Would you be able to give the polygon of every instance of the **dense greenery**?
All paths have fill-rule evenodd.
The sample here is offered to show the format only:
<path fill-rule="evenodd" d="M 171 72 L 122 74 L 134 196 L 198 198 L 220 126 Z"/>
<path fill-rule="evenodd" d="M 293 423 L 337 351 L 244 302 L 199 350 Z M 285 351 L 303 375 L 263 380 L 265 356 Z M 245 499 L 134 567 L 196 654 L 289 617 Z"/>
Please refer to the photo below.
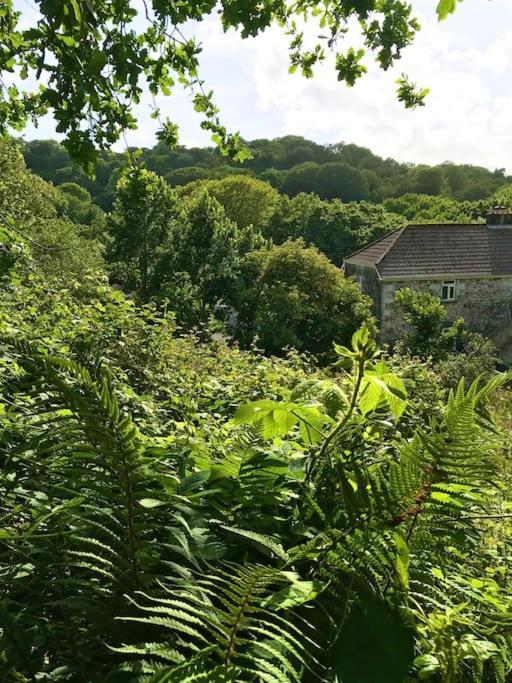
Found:
<path fill-rule="evenodd" d="M 297 136 L 288 136 L 272 140 L 261 139 L 245 142 L 253 157 L 242 165 L 225 157 L 215 148 L 171 148 L 160 142 L 150 149 L 142 149 L 140 159 L 149 168 L 166 179 L 174 187 L 201 180 L 219 180 L 234 175 L 248 175 L 266 181 L 283 194 L 291 197 L 301 193 L 313 193 L 324 199 L 338 198 L 345 202 L 364 200 L 374 203 L 384 201 L 388 211 L 403 215 L 409 220 L 430 221 L 442 217 L 446 221 L 472 220 L 482 215 L 487 205 L 481 206 L 478 200 L 485 200 L 510 180 L 502 168 L 492 171 L 479 167 L 447 163 L 432 167 L 400 163 L 392 159 L 383 159 L 364 147 L 342 143 L 324 146 Z M 105 209 L 111 209 L 120 167 L 124 164 L 123 154 L 103 151 L 96 167 L 96 179 L 90 179 L 79 167 L 74 166 L 65 148 L 54 141 L 35 140 L 25 143 L 24 154 L 28 167 L 57 186 L 68 181 L 78 183 L 90 192 L 99 206 Z M 241 185 L 235 187 L 225 184 L 209 184 L 210 189 L 236 205 L 236 194 Z M 251 198 L 257 198 L 258 185 L 247 185 Z M 275 205 L 276 200 L 267 189 L 269 206 Z"/>
<path fill-rule="evenodd" d="M 350 0 L 300 1 L 275 0 L 256 5 L 237 0 L 168 3 L 161 0 L 94 2 L 90 0 L 71 0 L 65 3 L 37 0 L 30 14 L 14 10 L 12 0 L 5 0 L 0 9 L 0 132 L 23 128 L 27 121 L 51 112 L 57 123 L 58 131 L 65 134 L 65 146 L 90 174 L 94 172 L 99 150 L 109 148 L 128 129 L 137 127 L 132 105 L 140 102 L 145 86 L 153 97 L 172 95 L 177 82 L 190 89 L 194 108 L 202 117 L 202 127 L 209 131 L 222 154 L 241 160 L 251 155 L 237 134 L 229 134 L 222 123 L 211 92 L 207 90 L 199 72 L 200 42 L 187 35 L 193 22 L 216 17 L 225 30 L 234 29 L 244 38 L 257 36 L 273 25 L 279 26 L 289 38 L 290 72 L 298 70 L 306 77 L 311 77 L 316 66 L 330 55 L 339 80 L 351 86 L 368 70 L 361 60 L 369 52 L 381 68 L 387 71 L 401 56 L 402 50 L 412 42 L 420 27 L 409 4 L 402 0 L 366 0 L 361 4 Z M 398 81 L 397 98 L 410 108 L 422 105 L 428 92 L 426 88 L 418 89 L 403 75 Z M 175 121 L 162 119 L 155 100 L 153 115 L 160 123 L 158 138 L 171 147 L 178 142 L 178 128 Z M 350 24 L 355 22 L 361 26 L 360 46 L 344 48 L 343 40 Z M 440 20 L 455 10 L 456 0 L 438 0 L 437 11 Z M 319 31 L 312 45 L 304 36 L 303 22 L 316 23 Z M 23 82 L 32 76 L 39 84 L 37 91 L 25 86 Z M 334 170 L 323 169 L 329 182 Z"/>
<path fill-rule="evenodd" d="M 444 309 L 435 299 L 405 290 L 400 296 L 409 333 L 391 356 L 378 352 L 368 300 L 312 242 L 339 262 L 346 251 L 393 226 L 401 216 L 369 203 L 347 204 L 303 194 L 288 199 L 255 178 L 206 181 L 178 191 L 141 162 L 120 172 L 113 211 L 105 216 L 84 189 L 70 181 L 55 187 L 27 171 L 16 145 L 7 139 L 0 146 L 2 165 L 0 291 L 0 513 L 0 677 L 7 681 L 215 681 L 364 683 L 506 681 L 512 672 L 510 553 L 510 466 L 507 447 L 508 376 L 496 373 L 491 344 L 458 325 L 443 333 Z M 248 197 L 247 214 L 239 196 Z"/>
<path fill-rule="evenodd" d="M 309 76 L 332 48 L 338 79 L 351 85 L 365 73 L 365 49 L 387 70 L 420 29 L 407 3 L 397 0 L 271 2 L 34 0 L 42 18 L 28 27 L 8 0 L 0 8 L 0 133 L 52 111 L 65 143 L 0 141 L 0 679 L 9 683 L 120 681 L 163 683 L 415 683 L 507 683 L 512 677 L 510 373 L 498 373 L 495 346 L 459 321 L 447 328 L 445 309 L 436 297 L 406 288 L 397 293 L 405 333 L 393 349 L 379 350 L 370 299 L 339 268 L 346 254 L 410 220 L 467 221 L 481 219 L 491 202 L 512 206 L 512 186 L 503 172 L 449 164 L 433 167 L 400 164 L 353 145 L 321 146 L 297 137 L 246 142 L 227 132 L 197 71 L 200 46 L 183 34 L 191 23 L 217 11 L 224 27 L 254 37 L 276 22 L 289 34 L 291 67 Z M 155 148 L 123 156 L 106 151 L 134 121 L 132 110 L 146 82 L 153 94 L 171 94 L 176 80 L 188 86 L 217 149 L 179 148 L 175 123 L 162 120 Z M 409 107 L 421 105 L 427 94 L 402 77 L 397 96 Z M 348 23 L 360 22 L 363 48 L 339 50 Z M 305 46 L 300 21 L 319 21 L 319 45 Z M 43 84 L 37 94 L 25 92 L 19 81 L 35 75 Z M 438 1 L 440 19 L 455 11 L 457 0 Z"/>

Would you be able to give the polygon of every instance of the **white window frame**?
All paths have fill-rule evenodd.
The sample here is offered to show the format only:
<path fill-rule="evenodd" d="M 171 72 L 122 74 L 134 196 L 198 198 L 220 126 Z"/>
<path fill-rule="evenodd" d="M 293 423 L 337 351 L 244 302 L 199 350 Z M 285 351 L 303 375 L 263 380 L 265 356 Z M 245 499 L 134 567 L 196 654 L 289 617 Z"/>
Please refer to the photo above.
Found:
<path fill-rule="evenodd" d="M 443 281 L 441 287 L 441 302 L 448 303 L 456 301 L 456 283 L 453 279 L 449 281 Z"/>

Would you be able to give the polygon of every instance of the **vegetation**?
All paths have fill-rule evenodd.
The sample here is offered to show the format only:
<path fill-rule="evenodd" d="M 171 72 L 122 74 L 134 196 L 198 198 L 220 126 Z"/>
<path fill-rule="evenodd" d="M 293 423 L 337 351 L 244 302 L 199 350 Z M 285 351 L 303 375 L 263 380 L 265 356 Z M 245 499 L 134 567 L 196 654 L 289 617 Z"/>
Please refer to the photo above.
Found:
<path fill-rule="evenodd" d="M 54 188 L 27 171 L 15 144 L 2 142 L 2 257 L 0 261 L 1 507 L 0 672 L 5 681 L 24 681 L 296 681 L 506 681 L 512 670 L 510 632 L 510 467 L 502 429 L 508 429 L 501 402 L 508 401 L 507 376 L 494 372 L 492 349 L 458 325 L 456 340 L 463 352 L 441 344 L 444 309 L 433 299 L 402 291 L 402 304 L 413 333 L 391 356 L 377 350 L 368 299 L 305 237 L 315 224 L 322 245 L 329 225 L 338 225 L 339 245 L 368 238 L 365 216 L 373 216 L 370 205 L 346 205 L 305 195 L 287 200 L 258 185 L 229 184 L 225 194 L 208 180 L 180 194 L 140 163 L 121 172 L 113 211 L 105 216 L 73 182 Z M 302 217 L 291 240 L 278 239 L 277 219 L 250 222 L 224 209 L 223 200 L 234 212 L 241 186 L 275 199 L 277 211 Z M 263 209 L 255 198 L 250 216 L 264 216 Z M 55 225 L 68 226 L 56 243 Z"/>
<path fill-rule="evenodd" d="M 40 2 L 41 20 L 26 28 L 8 0 L 0 9 L 0 72 L 39 76 L 44 84 L 35 96 L 0 81 L 0 133 L 51 110 L 66 144 L 41 141 L 20 144 L 5 136 L 0 141 L 0 677 L 8 683 L 117 681 L 164 683 L 416 683 L 506 683 L 512 676 L 510 373 L 499 373 L 493 343 L 457 322 L 447 327 L 445 307 L 430 294 L 404 289 L 397 293 L 406 331 L 394 349 L 379 350 L 370 301 L 339 267 L 347 254 L 410 220 L 477 221 L 491 203 L 511 204 L 511 189 L 504 172 L 445 164 L 437 167 L 403 165 L 352 145 L 320 146 L 298 137 L 246 142 L 226 131 L 197 72 L 199 45 L 183 36 L 187 23 L 210 15 L 214 2 Z M 338 78 L 350 85 L 365 73 L 364 48 L 386 69 L 396 60 L 419 28 L 405 2 L 327 2 L 251 3 L 233 1 L 217 4 L 223 26 L 253 37 L 277 22 L 289 33 L 291 66 L 308 76 L 343 36 L 348 21 L 360 20 L 364 47 L 333 54 Z M 162 121 L 158 145 L 125 158 L 107 150 L 125 129 L 135 125 L 132 110 L 145 80 L 154 94 L 169 94 L 177 80 L 192 87 L 194 103 L 218 149 L 187 149 L 177 145 L 177 130 L 172 121 Z M 298 25 L 315 13 L 323 29 L 318 45 L 306 49 Z M 397 93 L 407 106 L 421 105 L 427 93 L 402 78 Z M 440 18 L 455 10 L 456 0 L 439 0 Z"/>
<path fill-rule="evenodd" d="M 242 161 L 251 155 L 237 134 L 229 134 L 222 123 L 211 92 L 207 91 L 199 73 L 200 43 L 186 36 L 191 22 L 205 19 L 216 12 L 224 30 L 235 29 L 244 38 L 255 37 L 274 25 L 281 27 L 289 37 L 290 69 L 311 78 L 316 66 L 331 56 L 338 79 L 351 86 L 368 70 L 360 61 L 369 52 L 381 68 L 387 70 L 400 58 L 402 50 L 412 42 L 420 27 L 409 4 L 401 0 L 390 2 L 368 0 L 361 6 L 349 0 L 319 4 L 313 0 L 303 0 L 299 3 L 276 0 L 272 3 L 248 7 L 242 2 L 180 2 L 179 8 L 158 0 L 149 0 L 140 4 L 131 0 L 94 4 L 88 0 L 72 0 L 68 3 L 39 2 L 39 16 L 14 10 L 12 0 L 5 0 L 0 15 L 0 71 L 4 74 L 20 74 L 16 84 L 0 80 L 0 133 L 22 128 L 27 121 L 51 112 L 65 138 L 66 149 L 92 175 L 98 158 L 98 151 L 110 147 L 128 129 L 137 127 L 132 106 L 140 101 L 145 83 L 153 97 L 171 95 L 177 82 L 189 87 L 194 108 L 202 117 L 202 127 L 211 132 L 213 140 L 223 154 Z M 405 75 L 398 80 L 398 98 L 409 108 L 422 105 L 429 90 L 416 88 Z M 178 128 L 175 121 L 163 119 L 156 105 L 153 115 L 160 123 L 158 139 L 171 147 L 178 142 Z M 355 21 L 361 25 L 361 47 L 342 50 L 343 38 L 349 24 Z M 320 32 L 315 45 L 308 45 L 300 26 L 303 21 L 317 22 Z M 453 11 L 455 2 L 440 0 L 437 10 L 441 19 Z M 41 84 L 35 93 L 22 85 L 31 76 Z"/>
<path fill-rule="evenodd" d="M 306 248 L 301 241 L 289 241 L 282 245 L 248 254 L 242 265 L 242 272 L 238 289 L 239 302 L 237 306 L 240 316 L 239 325 L 242 338 L 256 339 L 266 351 L 275 353 L 287 347 L 319 353 L 329 353 L 334 340 L 349 340 L 355 331 L 362 323 L 371 321 L 371 300 L 363 295 L 355 281 L 345 279 L 341 272 L 313 247 Z"/>
<path fill-rule="evenodd" d="M 216 180 L 207 186 L 225 206 L 229 216 L 237 221 L 237 198 L 243 190 L 247 191 L 248 201 L 243 217 L 251 216 L 252 224 L 262 224 L 272 213 L 268 210 L 276 205 L 276 195 L 267 187 L 250 181 L 252 177 L 270 184 L 282 194 L 293 197 L 302 193 L 313 194 L 327 200 L 383 202 L 386 211 L 402 215 L 409 221 L 472 221 L 485 215 L 492 194 L 511 181 L 502 168 L 492 171 L 479 167 L 446 163 L 435 167 L 417 166 L 379 157 L 366 148 L 344 143 L 324 146 L 297 136 L 287 136 L 272 140 L 263 139 L 244 142 L 252 155 L 243 165 L 224 156 L 214 148 L 188 148 L 179 146 L 173 149 L 160 142 L 150 149 L 142 149 L 139 158 L 148 168 L 164 178 L 174 187 L 187 185 L 196 181 Z M 63 146 L 54 141 L 35 140 L 25 143 L 23 150 L 28 167 L 56 185 L 71 182 L 78 183 L 91 193 L 96 203 L 105 210 L 111 210 L 120 167 L 126 163 L 122 154 L 103 151 L 96 167 L 96 179 L 91 179 L 73 162 Z M 268 205 L 263 216 L 253 220 L 248 206 L 258 213 L 263 203 L 258 199 L 266 194 Z M 498 195 L 496 203 L 510 203 L 506 196 Z M 234 213 L 230 213 L 227 202 L 231 202 Z M 229 181 L 232 175 L 239 176 L 236 181 Z"/>

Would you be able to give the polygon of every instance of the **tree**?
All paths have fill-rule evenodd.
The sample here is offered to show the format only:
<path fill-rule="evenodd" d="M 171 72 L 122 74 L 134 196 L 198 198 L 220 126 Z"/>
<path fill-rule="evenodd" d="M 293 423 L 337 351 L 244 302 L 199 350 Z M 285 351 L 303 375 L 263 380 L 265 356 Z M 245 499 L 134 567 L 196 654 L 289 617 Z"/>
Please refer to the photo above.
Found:
<path fill-rule="evenodd" d="M 69 283 L 70 279 L 83 278 L 90 272 L 97 271 L 102 272 L 104 268 L 101 244 L 94 239 L 86 239 L 79 227 L 65 218 L 59 218 L 59 211 L 63 208 L 64 202 L 61 193 L 51 185 L 27 170 L 19 147 L 14 141 L 7 139 L 0 140 L 0 227 L 11 232 L 29 248 L 33 257 L 35 268 L 41 271 L 45 278 L 52 281 L 56 279 Z M 93 212 L 100 211 L 94 206 Z"/>
<path fill-rule="evenodd" d="M 430 195 L 442 195 L 447 193 L 448 187 L 446 177 L 442 167 L 416 167 L 411 174 L 411 189 L 414 193 Z"/>
<path fill-rule="evenodd" d="M 205 317 L 220 301 L 229 297 L 238 273 L 242 242 L 240 233 L 235 223 L 227 217 L 221 203 L 204 191 L 193 200 L 187 209 L 187 215 L 180 228 L 174 235 L 167 251 L 163 254 L 158 266 L 159 297 L 169 299 L 178 312 L 181 321 L 186 320 L 189 324 Z M 251 248 L 251 243 L 244 248 Z"/>
<path fill-rule="evenodd" d="M 423 291 L 414 291 L 410 288 L 404 288 L 397 291 L 395 297 L 396 302 L 401 310 L 404 322 L 409 326 L 409 330 L 406 334 L 404 340 L 409 351 L 423 357 L 432 356 L 439 359 L 450 347 L 454 348 L 456 338 L 459 333 L 463 320 L 456 321 L 449 328 L 446 324 L 447 312 L 440 299 L 429 292 Z"/>
<path fill-rule="evenodd" d="M 59 201 L 57 191 L 49 184 L 44 181 L 38 176 L 26 171 L 24 159 L 18 146 L 14 141 L 5 137 L 0 143 L 0 210 L 4 215 L 8 214 L 16 220 L 24 224 L 33 219 L 44 219 L 57 217 L 56 205 Z"/>
<path fill-rule="evenodd" d="M 228 218 L 237 224 L 239 228 L 245 228 L 251 225 L 258 229 L 262 228 L 268 221 L 275 211 L 279 198 L 278 192 L 269 184 L 249 176 L 241 175 L 233 175 L 217 180 L 209 180 L 203 183 L 196 183 L 189 188 L 192 196 L 200 194 L 206 190 L 210 196 L 215 197 L 223 207 Z M 183 191 L 182 196 L 188 192 L 186 186 Z"/>
<path fill-rule="evenodd" d="M 74 223 L 85 225 L 92 225 L 102 222 L 104 215 L 100 208 L 92 202 L 91 194 L 83 187 L 74 183 L 64 183 L 58 187 L 59 194 L 62 196 L 63 203 L 60 210 Z"/>
<path fill-rule="evenodd" d="M 309 226 L 314 216 L 318 215 L 321 211 L 325 203 L 315 194 L 300 193 L 291 198 L 285 195 L 280 196 L 279 202 L 273 215 L 263 230 L 263 234 L 270 239 L 276 244 L 281 244 L 285 242 L 289 239 L 304 238 L 309 229 Z"/>
<path fill-rule="evenodd" d="M 321 165 L 317 177 L 317 186 L 316 191 L 321 198 L 326 199 L 331 199 L 338 198 L 346 202 L 363 200 L 368 197 L 369 190 L 367 181 L 363 173 L 358 169 L 344 163 L 329 163 Z"/>
<path fill-rule="evenodd" d="M 114 209 L 109 221 L 109 228 L 112 238 L 112 243 L 109 253 L 110 260 L 120 264 L 125 282 L 128 287 L 137 290 L 143 301 L 147 301 L 156 286 L 154 279 L 156 266 L 175 223 L 180 221 L 181 217 L 176 194 L 164 180 L 142 166 L 131 166 L 123 173 L 118 183 Z"/>
<path fill-rule="evenodd" d="M 316 211 L 310 218 L 305 236 L 306 240 L 316 245 L 336 265 L 341 267 L 344 258 L 358 249 L 403 225 L 404 221 L 399 215 L 387 211 L 381 206 L 364 202 L 344 204 L 337 200 L 330 202 L 324 202 L 320 211 Z"/>
<path fill-rule="evenodd" d="M 264 234 L 278 244 L 285 242 L 289 238 L 301 237 L 308 243 L 313 244 L 321 251 L 336 265 L 341 266 L 345 256 L 403 224 L 404 220 L 401 216 L 386 210 L 381 206 L 364 202 L 344 204 L 338 200 L 329 202 L 321 200 L 318 196 L 309 194 L 299 194 L 291 199 L 282 197 L 275 213 L 264 230 Z"/>
<path fill-rule="evenodd" d="M 255 338 L 267 352 L 280 353 L 286 346 L 316 353 L 327 353 L 332 351 L 333 342 L 346 343 L 354 332 L 362 323 L 371 321 L 371 300 L 361 293 L 357 283 L 344 277 L 340 270 L 315 248 L 306 246 L 302 241 L 296 240 L 264 250 L 249 253 L 244 261 L 237 303 L 240 319 L 240 335 L 247 344 Z"/>
<path fill-rule="evenodd" d="M 186 185 L 189 183 L 201 180 L 207 180 L 210 176 L 210 170 L 202 167 L 182 167 L 169 173 L 165 176 L 167 180 L 171 185 L 176 186 Z"/>
<path fill-rule="evenodd" d="M 294 167 L 284 175 L 281 186 L 281 191 L 291 197 L 301 193 L 316 193 L 318 185 L 318 175 L 321 167 L 315 162 L 306 162 Z"/>
<path fill-rule="evenodd" d="M 23 126 L 27 120 L 52 112 L 70 154 L 91 172 L 97 160 L 97 149 L 108 147 L 118 140 L 123 130 L 136 127 L 132 104 L 139 102 L 144 81 L 153 95 L 170 95 L 177 81 L 190 85 L 193 91 L 194 108 L 203 115 L 203 125 L 223 152 L 241 160 L 248 155 L 238 134 L 229 135 L 221 122 L 211 94 L 203 87 L 198 72 L 198 57 L 202 48 L 194 39 L 185 37 L 188 22 L 209 16 L 217 5 L 214 1 L 171 3 L 153 0 L 140 4 L 134 0 L 120 0 L 114 3 L 94 3 L 84 0 L 68 2 L 39 2 L 38 7 L 41 17 L 36 23 L 13 9 L 12 0 L 5 0 L 0 13 L 1 75 L 21 71 L 22 76 L 34 76 L 43 86 L 36 93 L 2 81 L 0 93 L 0 132 Z M 367 70 L 359 64 L 365 50 L 372 53 L 381 68 L 388 70 L 401 55 L 402 50 L 412 42 L 419 26 L 406 0 L 387 2 L 372 0 L 354 4 L 353 0 L 327 1 L 320 6 L 316 0 L 305 0 L 298 4 L 289 0 L 275 0 L 271 3 L 254 4 L 237 1 L 220 3 L 219 16 L 224 29 L 235 28 L 244 38 L 257 36 L 274 24 L 284 25 L 290 37 L 290 67 L 309 77 L 343 36 L 346 26 L 354 20 L 360 22 L 363 47 L 357 52 L 353 48 L 333 55 L 338 79 L 351 85 Z M 410 107 L 422 104 L 426 91 L 416 91 L 407 78 L 401 78 L 397 97 Z M 299 25 L 315 18 L 323 28 L 316 45 L 306 47 Z M 178 128 L 172 121 L 163 120 L 159 135 L 162 141 L 176 145 Z M 440 18 L 453 10 L 456 2 L 440 0 L 438 10 Z"/>
<path fill-rule="evenodd" d="M 396 198 L 388 198 L 383 201 L 383 205 L 387 211 L 402 215 L 406 220 L 414 222 L 468 223 L 484 218 L 489 206 L 484 202 L 460 202 L 446 197 L 432 196 L 424 194 L 414 194 L 410 193 Z"/>

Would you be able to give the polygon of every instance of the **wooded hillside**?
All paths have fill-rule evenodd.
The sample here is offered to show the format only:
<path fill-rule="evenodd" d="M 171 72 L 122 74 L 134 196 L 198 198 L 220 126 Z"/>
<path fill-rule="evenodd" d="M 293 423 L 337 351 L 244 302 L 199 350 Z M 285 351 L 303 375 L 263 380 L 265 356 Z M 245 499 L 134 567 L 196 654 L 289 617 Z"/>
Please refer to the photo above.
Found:
<path fill-rule="evenodd" d="M 232 174 L 246 174 L 266 181 L 281 192 L 291 197 L 301 192 L 317 194 L 321 199 L 339 199 L 346 202 L 363 200 L 377 202 L 411 193 L 442 197 L 459 201 L 484 199 L 512 179 L 506 176 L 504 169 L 489 170 L 485 168 L 447 162 L 437 166 L 407 164 L 379 157 L 366 148 L 351 144 L 340 143 L 324 146 L 297 136 L 287 136 L 272 140 L 260 139 L 246 143 L 253 157 L 241 164 L 222 155 L 217 148 L 194 148 L 178 147 L 171 151 L 165 143 L 157 143 L 152 149 L 143 149 L 140 160 L 174 186 L 183 185 L 196 180 L 222 178 Z M 91 181 L 81 169 L 73 165 L 66 150 L 56 142 L 35 140 L 24 144 L 24 155 L 28 166 L 42 177 L 58 185 L 67 182 L 76 182 L 90 191 L 96 203 L 106 210 L 111 208 L 119 170 L 123 163 L 123 154 L 102 153 L 96 172 L 96 179 Z"/>

